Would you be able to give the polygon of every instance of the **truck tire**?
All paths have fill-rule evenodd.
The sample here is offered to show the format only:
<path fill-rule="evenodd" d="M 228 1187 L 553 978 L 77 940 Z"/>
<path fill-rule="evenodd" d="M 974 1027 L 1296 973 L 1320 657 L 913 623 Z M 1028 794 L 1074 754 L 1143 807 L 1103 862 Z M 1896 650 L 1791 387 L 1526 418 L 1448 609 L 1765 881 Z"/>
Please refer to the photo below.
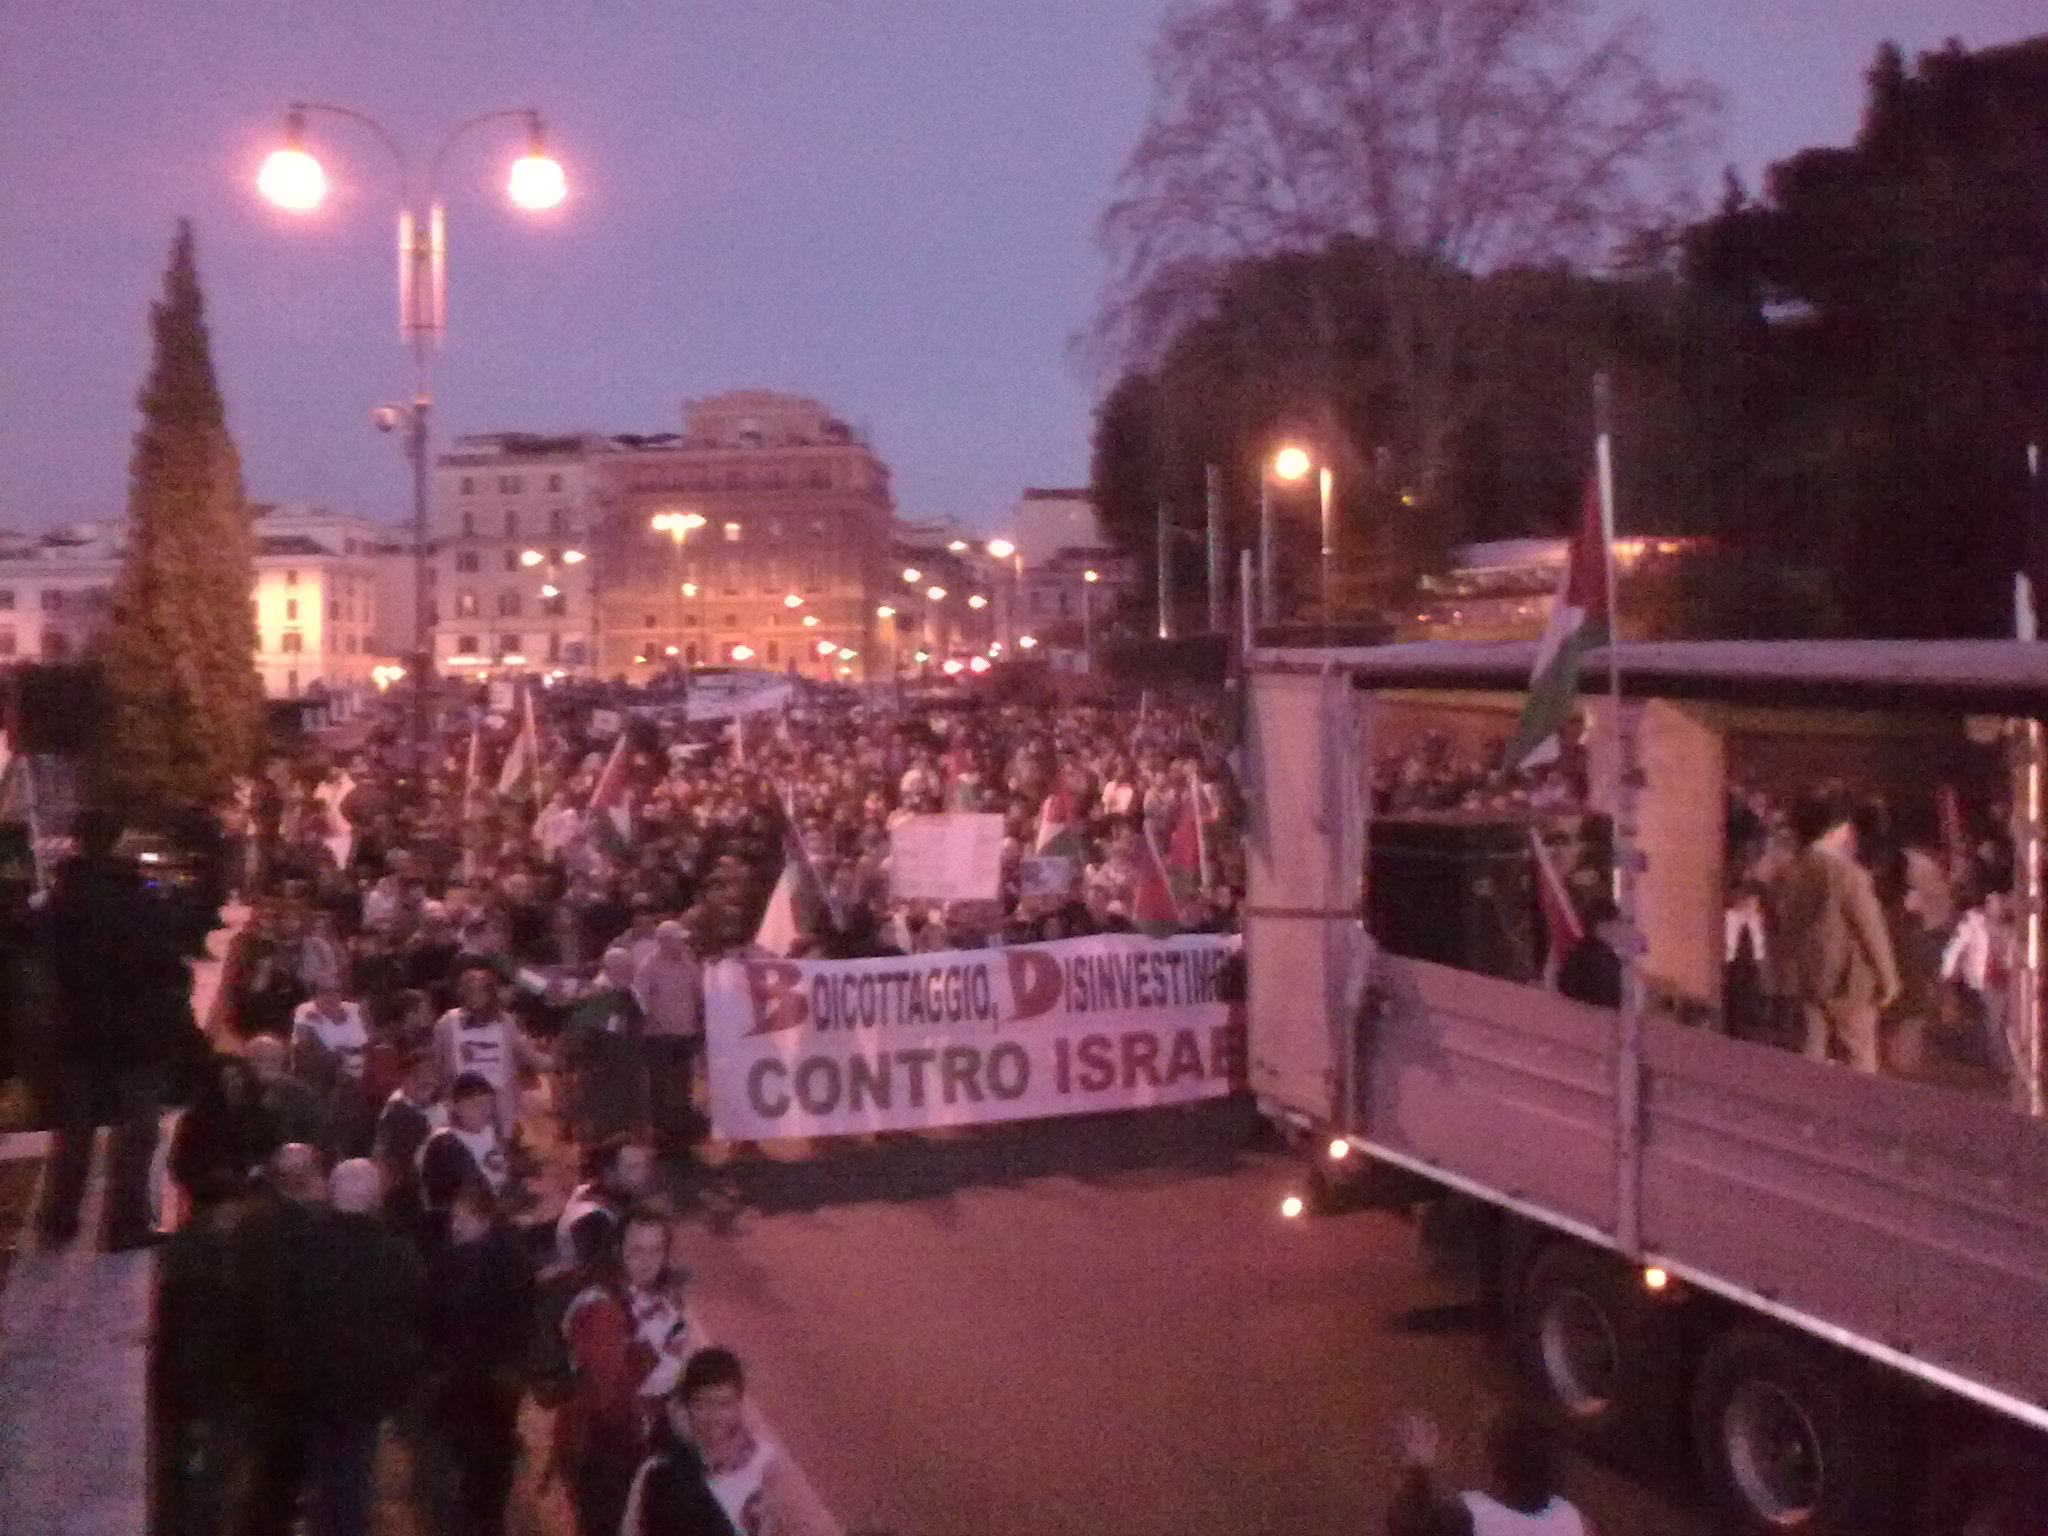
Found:
<path fill-rule="evenodd" d="M 1857 1362 L 1787 1334 L 1743 1324 L 1721 1335 L 1707 1348 L 1695 1384 L 1692 1407 L 1693 1438 L 1705 1482 L 1739 1531 L 1786 1536 L 1875 1536 L 1892 1529 L 1893 1403 Z"/>
<path fill-rule="evenodd" d="M 1639 1289 L 1633 1269 L 1612 1256 L 1573 1241 L 1547 1244 L 1527 1266 L 1510 1314 L 1516 1360 L 1549 1417 L 1576 1442 L 1613 1451 L 1666 1445 L 1677 1418 L 1679 1375 L 1674 1335 L 1667 1312 Z"/>

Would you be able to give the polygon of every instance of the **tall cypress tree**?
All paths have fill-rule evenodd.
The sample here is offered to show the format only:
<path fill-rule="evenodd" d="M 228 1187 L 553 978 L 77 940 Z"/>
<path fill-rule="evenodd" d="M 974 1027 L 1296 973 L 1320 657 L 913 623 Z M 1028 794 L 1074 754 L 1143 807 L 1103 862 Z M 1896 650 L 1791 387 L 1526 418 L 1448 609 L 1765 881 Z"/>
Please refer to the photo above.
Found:
<path fill-rule="evenodd" d="M 255 757 L 262 716 L 262 688 L 254 667 L 253 548 L 251 517 L 212 362 L 189 220 L 177 225 L 161 300 L 151 307 L 155 357 L 138 402 L 143 416 L 130 463 L 129 542 L 110 621 L 96 648 L 108 682 L 109 720 L 95 767 L 96 788 L 108 802 L 140 815 L 220 805 Z"/>

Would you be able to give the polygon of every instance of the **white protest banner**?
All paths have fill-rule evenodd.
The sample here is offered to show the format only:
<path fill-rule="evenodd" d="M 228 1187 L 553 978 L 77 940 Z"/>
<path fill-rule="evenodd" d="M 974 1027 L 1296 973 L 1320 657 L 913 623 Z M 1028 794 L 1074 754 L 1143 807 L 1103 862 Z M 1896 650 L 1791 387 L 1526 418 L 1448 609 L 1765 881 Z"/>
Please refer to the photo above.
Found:
<path fill-rule="evenodd" d="M 992 900 L 999 896 L 1004 822 L 1000 814 L 956 812 L 905 817 L 891 830 L 891 893 L 899 900 L 963 901 Z"/>
<path fill-rule="evenodd" d="M 748 960 L 719 962 L 706 975 L 709 1098 L 714 1134 L 731 1141 L 820 1136 L 986 1123 L 1183 1103 L 1224 1095 L 1242 1075 L 1243 1022 L 1224 997 L 1226 971 L 1239 942 L 1234 936 L 1185 936 L 1164 940 L 1106 935 L 1038 945 L 851 961 Z"/>
<path fill-rule="evenodd" d="M 494 713 L 507 714 L 512 712 L 516 706 L 515 684 L 511 681 L 495 680 L 490 683 L 488 689 L 489 707 Z"/>

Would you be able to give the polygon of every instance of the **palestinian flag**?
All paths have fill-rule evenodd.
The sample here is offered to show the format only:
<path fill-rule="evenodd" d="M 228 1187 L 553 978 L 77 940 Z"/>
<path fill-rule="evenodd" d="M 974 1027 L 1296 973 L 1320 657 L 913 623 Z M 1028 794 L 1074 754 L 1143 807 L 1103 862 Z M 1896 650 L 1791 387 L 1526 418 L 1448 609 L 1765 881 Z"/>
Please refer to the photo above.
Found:
<path fill-rule="evenodd" d="M 1544 984 L 1554 990 L 1564 958 L 1584 937 L 1584 928 L 1565 882 L 1552 860 L 1539 831 L 1531 827 L 1530 838 L 1535 860 L 1538 896 L 1548 939 L 1548 956 L 1543 972 Z"/>
<path fill-rule="evenodd" d="M 1205 883 L 1205 851 L 1197 789 L 1191 777 L 1168 838 L 1164 861 L 1170 887 L 1178 900 L 1185 902 L 1198 895 Z"/>
<path fill-rule="evenodd" d="M 834 917 L 822 880 L 792 826 L 785 830 L 783 867 L 765 909 L 755 937 L 756 945 L 772 954 L 787 956 L 804 935 L 817 933 Z"/>
<path fill-rule="evenodd" d="M 590 833 L 615 856 L 622 854 L 629 846 L 633 816 L 627 776 L 628 731 L 621 730 L 593 788 L 590 803 Z"/>
<path fill-rule="evenodd" d="M 1137 931 L 1151 938 L 1167 938 L 1181 931 L 1181 915 L 1165 865 L 1148 830 L 1143 836 L 1137 877 L 1132 896 L 1131 922 Z"/>
<path fill-rule="evenodd" d="M 1563 582 L 1538 649 L 1528 695 L 1505 755 L 1504 767 L 1509 770 L 1553 760 L 1559 751 L 1559 732 L 1575 708 L 1580 667 L 1586 653 L 1608 643 L 1612 630 L 1607 601 L 1608 547 L 1596 478 L 1589 477 L 1584 497 L 1580 527 L 1569 545 Z"/>
<path fill-rule="evenodd" d="M 537 801 L 539 793 L 540 750 L 530 688 L 521 685 L 521 719 L 517 735 L 502 764 L 497 788 L 500 795 Z"/>
<path fill-rule="evenodd" d="M 1074 794 L 1067 789 L 1054 789 L 1042 802 L 1032 849 L 1033 856 L 1080 858 L 1083 850 L 1076 823 L 1077 817 Z"/>

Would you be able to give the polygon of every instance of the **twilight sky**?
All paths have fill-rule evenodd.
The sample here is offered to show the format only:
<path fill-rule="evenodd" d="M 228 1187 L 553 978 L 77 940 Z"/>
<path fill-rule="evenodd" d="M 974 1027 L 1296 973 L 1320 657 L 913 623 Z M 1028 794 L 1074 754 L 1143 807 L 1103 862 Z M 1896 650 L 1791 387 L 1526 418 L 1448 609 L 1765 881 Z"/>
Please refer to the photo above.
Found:
<path fill-rule="evenodd" d="M 439 435 L 502 429 L 671 431 L 681 399 L 761 385 L 816 395 L 868 430 L 896 471 L 899 511 L 993 526 L 1022 486 L 1083 482 L 1094 388 L 1071 364 L 1067 340 L 1086 322 L 1100 273 L 1092 227 L 1145 108 L 1145 52 L 1164 0 L 354 0 L 344 6 L 287 0 L 6 0 L 0 27 L 0 528 L 121 515 L 136 391 L 147 363 L 146 319 L 176 215 L 194 218 L 219 370 L 251 494 L 399 517 L 410 493 L 397 443 L 369 428 L 367 411 L 408 387 L 395 321 L 395 172 L 374 139 L 332 119 L 311 125 L 333 192 L 319 214 L 298 220 L 262 205 L 252 183 L 292 97 L 348 104 L 384 121 L 418 161 L 462 118 L 500 106 L 540 106 L 572 187 L 565 206 L 540 219 L 510 210 L 501 193 L 517 134 L 508 126 L 467 139 L 442 180 L 450 215 L 450 344 L 438 377 Z M 1885 36 L 1918 51 L 1955 34 L 1971 47 L 2009 41 L 2045 26 L 2038 0 L 1648 0 L 1666 70 L 1714 80 L 1730 100 L 1727 158 L 1748 172 L 1803 145 L 1843 141 L 1853 132 L 1868 58 Z"/>

